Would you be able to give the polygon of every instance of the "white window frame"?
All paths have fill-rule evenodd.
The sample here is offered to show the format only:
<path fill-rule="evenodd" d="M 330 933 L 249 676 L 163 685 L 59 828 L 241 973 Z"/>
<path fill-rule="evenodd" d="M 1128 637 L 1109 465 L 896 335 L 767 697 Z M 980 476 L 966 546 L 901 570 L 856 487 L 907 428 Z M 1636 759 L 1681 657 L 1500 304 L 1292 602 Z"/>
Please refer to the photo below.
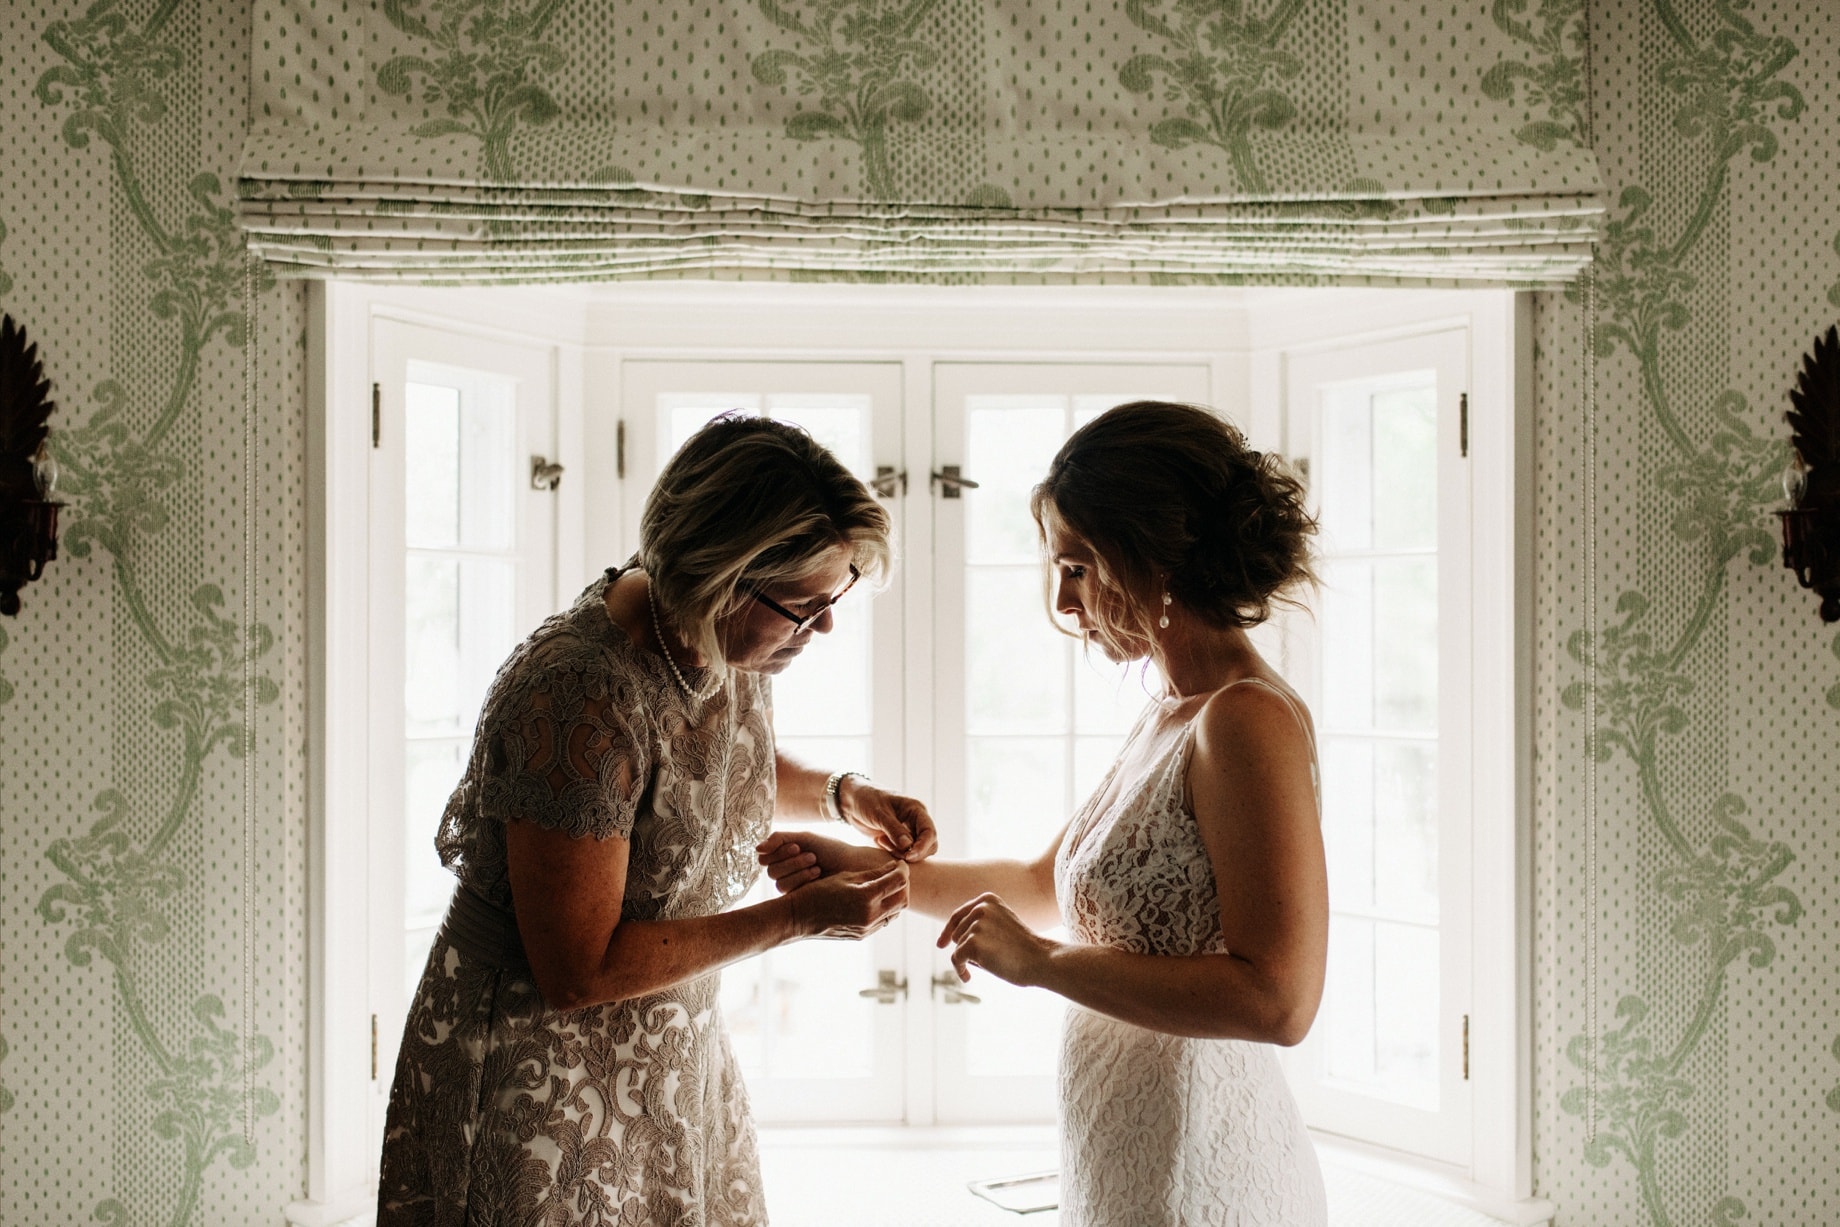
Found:
<path fill-rule="evenodd" d="M 369 648 L 372 597 L 370 525 L 372 426 L 372 322 L 383 319 L 545 347 L 551 352 L 550 385 L 557 411 L 557 457 L 569 474 L 557 491 L 556 569 L 558 591 L 568 593 L 584 585 L 582 527 L 588 515 L 579 306 L 551 293 L 509 290 L 469 295 L 419 288 L 316 282 L 309 287 L 307 390 L 308 692 L 308 1073 L 306 1198 L 285 1208 L 287 1221 L 300 1227 L 326 1227 L 370 1214 L 376 1200 L 378 1151 L 370 1124 L 378 1095 L 387 1095 L 392 1071 L 384 1060 L 397 1038 L 378 1035 L 379 995 L 400 984 L 400 951 L 393 963 L 372 951 L 380 874 L 400 873 L 400 856 L 377 855 L 383 834 L 371 822 L 371 746 L 402 731 L 372 727 Z"/>
<path fill-rule="evenodd" d="M 1288 368 L 1297 357 L 1459 328 L 1468 333 L 1468 458 L 1471 493 L 1470 578 L 1470 894 L 1469 1163 L 1443 1163 L 1370 1142 L 1318 1132 L 1318 1147 L 1332 1157 L 1384 1169 L 1513 1223 L 1539 1223 L 1551 1218 L 1551 1205 L 1532 1197 L 1531 911 L 1532 477 L 1531 299 L 1528 295 L 1493 290 L 1422 295 L 1361 291 L 1289 292 L 1257 314 L 1252 328 L 1251 389 L 1256 438 L 1281 439 L 1290 412 Z"/>
<path fill-rule="evenodd" d="M 1246 425 L 1256 447 L 1283 450 L 1283 355 L 1324 337 L 1381 338 L 1439 323 L 1472 328 L 1471 415 L 1492 414 L 1507 428 L 1472 437 L 1475 488 L 1497 494 L 1476 503 L 1477 530 L 1509 548 L 1476 555 L 1474 652 L 1506 701 L 1476 708 L 1475 812 L 1495 817 L 1478 825 L 1472 849 L 1476 901 L 1471 1055 L 1475 1143 L 1468 1169 L 1404 1161 L 1398 1154 L 1318 1136 L 1326 1160 L 1362 1166 L 1518 1223 L 1546 1222 L 1552 1207 L 1531 1197 L 1531 664 L 1532 414 L 1530 297 L 1508 292 L 1217 289 L 848 287 L 757 284 L 649 284 L 589 288 L 465 291 L 317 283 L 311 288 L 308 335 L 309 709 L 309 1082 L 307 1199 L 288 1208 L 290 1223 L 337 1224 L 370 1208 L 376 1160 L 356 1122 L 370 1077 L 369 1010 L 356 987 L 369 981 L 346 952 L 364 948 L 369 916 L 351 901 L 348 867 L 365 864 L 368 834 L 347 829 L 343 816 L 362 812 L 364 739 L 362 662 L 354 669 L 344 623 L 365 604 L 362 556 L 339 546 L 363 531 L 369 396 L 364 322 L 374 310 L 414 322 L 491 324 L 495 332 L 556 344 L 561 457 L 569 467 L 558 537 L 558 586 L 565 593 L 585 582 L 588 564 L 617 558 L 631 534 L 617 477 L 620 361 L 625 357 L 903 361 L 925 334 L 929 361 L 1143 361 L 1150 352 L 1120 340 L 1119 312 L 1144 312 L 1165 320 L 1155 359 L 1209 363 L 1217 410 Z M 922 789 L 933 754 L 932 695 L 925 684 L 909 687 L 905 708 L 907 776 Z M 902 616 L 910 653 L 931 660 L 930 583 L 904 585 Z M 931 565 L 931 516 L 908 516 L 903 567 Z M 931 454 L 929 415 L 909 413 L 903 452 L 911 459 Z M 905 403 L 930 403 L 930 366 L 907 362 Z M 925 967 L 933 955 L 931 934 L 911 924 L 907 967 Z M 910 1105 L 932 1102 L 931 1074 L 916 1068 L 906 1088 Z M 910 1017 L 908 1043 L 931 1047 L 931 1025 Z M 684 345 L 683 316 L 699 320 L 701 341 Z M 932 1124 L 924 1110 L 909 1113 L 910 1124 Z"/>

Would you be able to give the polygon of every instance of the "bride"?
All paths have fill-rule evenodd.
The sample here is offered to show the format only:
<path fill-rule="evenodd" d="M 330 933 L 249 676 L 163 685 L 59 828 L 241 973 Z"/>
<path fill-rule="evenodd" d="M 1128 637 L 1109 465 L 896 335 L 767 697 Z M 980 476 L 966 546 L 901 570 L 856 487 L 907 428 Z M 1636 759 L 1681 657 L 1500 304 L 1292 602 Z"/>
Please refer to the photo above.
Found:
<path fill-rule="evenodd" d="M 1109 660 L 1153 662 L 1166 692 L 1147 707 L 1104 780 L 1049 848 L 1032 862 L 927 860 L 911 865 L 910 905 L 947 919 L 938 940 L 963 980 L 974 966 L 1012 983 L 1055 991 L 1070 1001 L 1061 1047 L 1062 1216 L 1067 1227 L 1321 1226 L 1326 1202 L 1314 1152 L 1271 1046 L 1297 1044 L 1309 1030 L 1321 998 L 1329 923 L 1312 727 L 1305 707 L 1247 636 L 1292 589 L 1310 580 L 1308 538 L 1315 530 L 1297 482 L 1220 418 L 1200 407 L 1140 401 L 1111 409 L 1076 432 L 1058 453 L 1030 502 L 1053 570 L 1053 608 Z M 889 854 L 790 831 L 763 842 L 760 857 L 783 890 L 833 872 L 870 867 Z M 1043 935 L 1058 923 L 1066 939 Z"/>

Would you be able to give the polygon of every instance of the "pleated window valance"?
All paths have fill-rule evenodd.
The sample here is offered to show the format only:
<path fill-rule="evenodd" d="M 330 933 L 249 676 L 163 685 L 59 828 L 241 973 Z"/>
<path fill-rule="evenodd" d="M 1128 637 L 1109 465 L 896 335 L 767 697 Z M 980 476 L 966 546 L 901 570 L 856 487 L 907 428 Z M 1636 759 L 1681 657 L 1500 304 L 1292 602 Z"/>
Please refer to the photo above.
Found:
<path fill-rule="evenodd" d="M 474 281 L 714 275 L 970 281 L 1203 281 L 1554 285 L 1585 263 L 1602 207 L 1594 161 L 1571 128 L 1569 31 L 1494 22 L 1474 0 L 1124 0 L 377 0 L 269 0 L 255 9 L 255 124 L 245 153 L 239 213 L 256 252 L 301 274 Z"/>

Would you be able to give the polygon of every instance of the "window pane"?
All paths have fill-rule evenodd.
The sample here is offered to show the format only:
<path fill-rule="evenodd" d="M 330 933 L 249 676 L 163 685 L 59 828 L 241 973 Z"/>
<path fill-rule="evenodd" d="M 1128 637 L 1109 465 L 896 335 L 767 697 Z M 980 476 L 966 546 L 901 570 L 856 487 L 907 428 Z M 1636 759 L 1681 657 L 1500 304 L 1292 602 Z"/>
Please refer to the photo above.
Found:
<path fill-rule="evenodd" d="M 1394 732 L 1433 732 L 1437 726 L 1438 658 L 1438 587 L 1436 557 L 1377 559 L 1372 565 L 1373 600 L 1374 692 L 1373 727 Z"/>
<path fill-rule="evenodd" d="M 871 656 L 870 593 L 865 589 L 847 594 L 832 616 L 832 632 L 814 635 L 804 651 L 772 681 L 775 730 L 789 736 L 853 736 L 871 731 Z"/>
<path fill-rule="evenodd" d="M 971 737 L 967 742 L 969 856 L 976 858 L 1006 857 L 1033 858 L 1041 853 L 1069 815 L 1067 745 L 1061 737 Z"/>
<path fill-rule="evenodd" d="M 1370 739 L 1344 736 L 1324 736 L 1320 742 L 1324 838 L 1329 874 L 1330 901 L 1334 907 L 1370 911 L 1375 900 L 1374 745 Z"/>
<path fill-rule="evenodd" d="M 515 621 L 515 566 L 512 562 L 412 551 L 406 560 L 405 693 L 406 732 L 411 735 L 457 735 L 471 731 L 490 680 L 517 640 Z"/>
<path fill-rule="evenodd" d="M 1439 917 L 1439 869 L 1436 743 L 1386 742 L 1373 747 L 1372 810 L 1374 817 L 1374 906 L 1390 917 L 1435 924 Z"/>
<path fill-rule="evenodd" d="M 756 393 L 660 393 L 656 399 L 665 427 L 658 437 L 658 462 L 661 469 L 689 437 L 721 413 L 737 410 L 747 413 L 758 413 L 762 397 Z"/>
<path fill-rule="evenodd" d="M 846 394 L 771 395 L 767 399 L 766 412 L 776 419 L 796 424 L 807 430 L 816 441 L 828 449 L 852 472 L 865 481 L 873 475 L 869 436 L 870 399 L 867 395 Z"/>
<path fill-rule="evenodd" d="M 1147 703 L 1163 691 L 1163 682 L 1157 669 L 1148 662 L 1131 662 L 1121 665 L 1111 663 L 1096 649 L 1084 650 L 1078 642 L 1070 640 L 1074 645 L 1073 681 L 1074 691 L 1074 727 L 1079 733 L 1121 735 L 1128 733 Z"/>
<path fill-rule="evenodd" d="M 1044 474 L 1067 429 L 1066 401 L 1058 396 L 975 396 L 967 398 L 967 450 L 964 463 L 966 475 L 981 482 L 974 496 L 965 501 L 966 558 L 973 563 L 1037 562 L 1041 551 L 1039 534 L 1028 508 L 1029 492 Z"/>
<path fill-rule="evenodd" d="M 461 777 L 467 750 L 466 737 L 426 740 L 410 740 L 405 744 L 403 822 L 404 841 L 405 989 L 412 996 L 418 984 L 426 957 L 455 885 L 455 878 L 440 862 L 433 843 L 447 800 Z"/>
<path fill-rule="evenodd" d="M 1378 1084 L 1398 1100 L 1430 1111 L 1439 1107 L 1437 1055 L 1440 990 L 1438 934 L 1435 929 L 1387 923 L 1375 924 L 1375 981 L 1377 986 L 1375 1028 L 1375 1074 Z"/>
<path fill-rule="evenodd" d="M 1332 388 L 1323 391 L 1317 434 L 1312 484 L 1319 501 L 1321 525 L 1321 548 L 1326 555 L 1372 548 L 1374 541 L 1373 504 L 1373 419 L 1368 396 L 1356 389 Z"/>
<path fill-rule="evenodd" d="M 1337 559 L 1324 563 L 1320 615 L 1324 678 L 1322 707 L 1328 729 L 1428 733 L 1436 731 L 1438 673 L 1437 564 L 1435 556 Z"/>
<path fill-rule="evenodd" d="M 1374 578 L 1372 561 L 1338 561 L 1326 559 L 1320 568 L 1322 581 L 1319 603 L 1318 623 L 1322 660 L 1321 716 L 1327 730 L 1367 730 L 1373 727 L 1375 673 Z"/>
<path fill-rule="evenodd" d="M 518 488 L 519 465 L 527 459 L 517 453 L 515 387 L 510 381 L 477 376 L 462 399 L 459 427 L 458 481 L 459 493 L 459 545 L 470 550 L 513 550 L 516 524 L 513 501 Z"/>
<path fill-rule="evenodd" d="M 1372 396 L 1373 432 L 1373 538 L 1376 549 L 1435 549 L 1437 532 L 1437 482 L 1426 477 L 1436 473 L 1436 382 L 1426 382 L 1416 386 L 1380 392 Z"/>
<path fill-rule="evenodd" d="M 876 984 L 875 946 L 868 942 L 807 941 L 788 944 L 722 969 L 721 1002 L 730 1040 L 745 1076 L 811 1079 L 859 1079 L 874 1074 L 874 1009 L 885 1008 L 857 993 Z M 776 888 L 763 876 L 738 907 L 776 897 Z"/>
<path fill-rule="evenodd" d="M 977 1004 L 963 1003 L 943 1008 L 966 1010 L 966 1068 L 971 1077 L 1052 1077 L 1057 1069 L 1058 1043 L 1065 1006 L 1061 998 L 1044 990 L 1019 988 L 973 968 L 972 980 L 963 989 L 981 999 Z"/>
<path fill-rule="evenodd" d="M 1363 1093 L 1435 1112 L 1440 1103 L 1436 1060 L 1439 1001 L 1438 935 L 1435 929 L 1338 917 L 1331 931 L 1329 986 L 1324 999 L 1328 1026 L 1328 1077 Z"/>
<path fill-rule="evenodd" d="M 405 387 L 405 514 L 407 543 L 411 546 L 452 546 L 460 541 L 460 388 L 426 383 L 408 382 Z"/>
<path fill-rule="evenodd" d="M 1066 728 L 1069 663 L 1075 642 L 1057 634 L 1046 622 L 1042 604 L 1042 568 L 1036 560 L 1019 566 L 970 568 L 966 576 L 966 676 L 967 728 L 974 734 L 989 733 L 1058 732 Z"/>

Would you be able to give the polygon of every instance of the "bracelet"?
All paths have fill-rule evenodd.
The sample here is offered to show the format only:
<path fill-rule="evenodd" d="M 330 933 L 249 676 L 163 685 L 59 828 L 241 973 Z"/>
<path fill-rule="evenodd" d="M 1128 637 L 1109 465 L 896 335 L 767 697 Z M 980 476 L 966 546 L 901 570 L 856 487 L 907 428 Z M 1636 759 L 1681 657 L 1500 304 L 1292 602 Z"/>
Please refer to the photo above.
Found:
<path fill-rule="evenodd" d="M 843 780 L 847 777 L 855 777 L 866 781 L 868 778 L 864 773 L 851 770 L 845 770 L 833 773 L 826 780 L 822 795 L 820 809 L 823 816 L 827 819 L 839 822 L 846 822 L 840 803 L 840 791 Z"/>

